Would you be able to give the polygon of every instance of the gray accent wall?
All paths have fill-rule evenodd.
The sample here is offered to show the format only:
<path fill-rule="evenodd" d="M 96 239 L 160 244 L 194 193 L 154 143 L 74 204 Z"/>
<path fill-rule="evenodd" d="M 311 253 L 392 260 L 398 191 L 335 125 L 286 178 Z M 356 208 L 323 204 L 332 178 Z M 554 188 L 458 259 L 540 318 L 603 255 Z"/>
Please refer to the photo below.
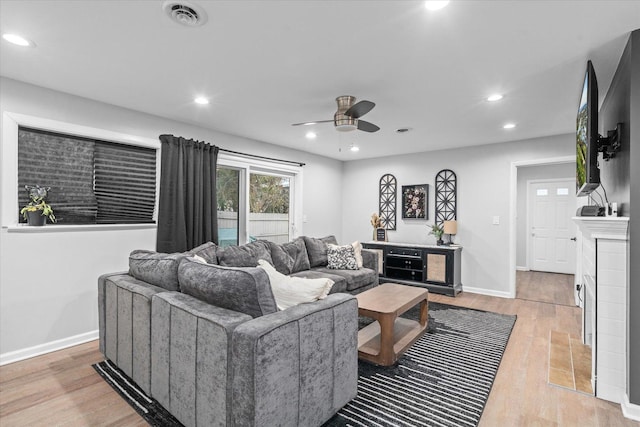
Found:
<path fill-rule="evenodd" d="M 630 404 L 640 405 L 640 30 L 635 30 L 631 35 L 619 63 L 611 85 L 601 105 L 600 114 L 600 133 L 604 134 L 619 122 L 624 123 L 624 131 L 621 138 L 622 146 L 621 150 L 612 161 L 602 163 L 601 179 L 609 194 L 609 201 L 622 203 L 622 216 L 630 216 L 629 273 L 629 287 L 627 315 L 628 323 L 628 356 L 627 365 L 628 379 L 627 390 Z M 597 64 L 593 64 L 597 74 Z"/>
<path fill-rule="evenodd" d="M 397 230 L 388 231 L 388 241 L 427 244 L 435 244 L 435 237 L 429 234 L 429 225 L 434 223 L 434 184 L 436 174 L 443 169 L 452 169 L 458 176 L 458 233 L 453 240 L 463 246 L 462 259 L 462 283 L 465 288 L 490 295 L 510 297 L 509 280 L 514 273 L 509 266 L 510 254 L 510 215 L 511 169 L 514 162 L 529 161 L 562 157 L 575 156 L 575 134 L 541 138 L 457 149 L 435 151 L 348 162 L 344 165 L 342 233 L 345 241 L 368 241 L 372 239 L 372 228 L 369 222 L 371 214 L 378 211 L 378 183 L 381 176 L 391 172 L 398 180 L 398 191 Z M 429 184 L 429 220 L 402 219 L 400 190 L 402 185 Z M 494 216 L 498 218 L 499 224 L 493 225 Z"/>

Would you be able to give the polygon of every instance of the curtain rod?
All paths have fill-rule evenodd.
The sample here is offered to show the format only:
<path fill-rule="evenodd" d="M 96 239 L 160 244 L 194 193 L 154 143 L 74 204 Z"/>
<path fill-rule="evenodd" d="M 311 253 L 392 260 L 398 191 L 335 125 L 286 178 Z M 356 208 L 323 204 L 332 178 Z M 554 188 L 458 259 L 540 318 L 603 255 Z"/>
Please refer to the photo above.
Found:
<path fill-rule="evenodd" d="M 306 163 L 287 160 L 273 158 L 262 156 L 251 154 L 244 153 L 226 149 L 222 148 L 219 148 L 219 151 L 222 152 L 230 153 L 248 157 L 274 161 L 302 166 L 305 166 L 305 164 Z"/>

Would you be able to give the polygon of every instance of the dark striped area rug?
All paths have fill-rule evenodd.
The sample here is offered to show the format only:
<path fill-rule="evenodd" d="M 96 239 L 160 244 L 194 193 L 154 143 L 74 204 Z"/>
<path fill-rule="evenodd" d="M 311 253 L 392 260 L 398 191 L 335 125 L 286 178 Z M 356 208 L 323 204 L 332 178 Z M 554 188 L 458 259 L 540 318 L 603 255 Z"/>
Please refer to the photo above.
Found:
<path fill-rule="evenodd" d="M 149 425 L 156 427 L 181 427 L 183 425 L 155 400 L 147 396 L 139 386 L 109 360 L 105 360 L 94 365 L 93 366 L 100 376 L 137 412 L 146 420 Z"/>
<path fill-rule="evenodd" d="M 358 396 L 338 412 L 325 426 L 443 426 L 477 426 L 481 416 L 515 321 L 517 317 L 433 303 L 429 303 L 429 329 L 399 360 L 396 364 L 390 367 L 378 367 L 363 361 L 359 362 Z M 413 309 L 402 316 L 417 319 L 419 310 Z"/>

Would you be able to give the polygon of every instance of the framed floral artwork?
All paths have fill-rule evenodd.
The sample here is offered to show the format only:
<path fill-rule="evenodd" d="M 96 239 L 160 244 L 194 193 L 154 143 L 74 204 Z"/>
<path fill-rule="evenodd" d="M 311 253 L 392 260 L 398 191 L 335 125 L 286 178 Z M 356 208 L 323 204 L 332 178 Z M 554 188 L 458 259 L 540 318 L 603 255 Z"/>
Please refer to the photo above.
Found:
<path fill-rule="evenodd" d="M 422 185 L 416 185 L 402 186 L 402 219 L 428 219 L 428 184 L 424 184 Z"/>

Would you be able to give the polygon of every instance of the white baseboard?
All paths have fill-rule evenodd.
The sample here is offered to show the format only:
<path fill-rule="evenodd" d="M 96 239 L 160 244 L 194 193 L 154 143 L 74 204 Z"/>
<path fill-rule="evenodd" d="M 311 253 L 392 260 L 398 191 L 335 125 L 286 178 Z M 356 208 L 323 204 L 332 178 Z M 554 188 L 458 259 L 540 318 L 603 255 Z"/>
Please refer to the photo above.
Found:
<path fill-rule="evenodd" d="M 516 297 L 508 292 L 491 290 L 483 288 L 469 287 L 463 284 L 463 292 L 479 294 L 496 297 L 512 299 Z"/>
<path fill-rule="evenodd" d="M 625 393 L 621 406 L 623 414 L 625 417 L 633 420 L 640 421 L 640 405 L 634 404 L 629 402 L 629 396 Z"/>
<path fill-rule="evenodd" d="M 526 266 L 516 266 L 516 270 L 519 271 L 529 271 L 529 268 Z"/>
<path fill-rule="evenodd" d="M 98 339 L 100 331 L 96 330 L 66 338 L 11 352 L 0 354 L 0 366 L 19 361 L 37 356 L 59 350 L 81 344 Z"/>

